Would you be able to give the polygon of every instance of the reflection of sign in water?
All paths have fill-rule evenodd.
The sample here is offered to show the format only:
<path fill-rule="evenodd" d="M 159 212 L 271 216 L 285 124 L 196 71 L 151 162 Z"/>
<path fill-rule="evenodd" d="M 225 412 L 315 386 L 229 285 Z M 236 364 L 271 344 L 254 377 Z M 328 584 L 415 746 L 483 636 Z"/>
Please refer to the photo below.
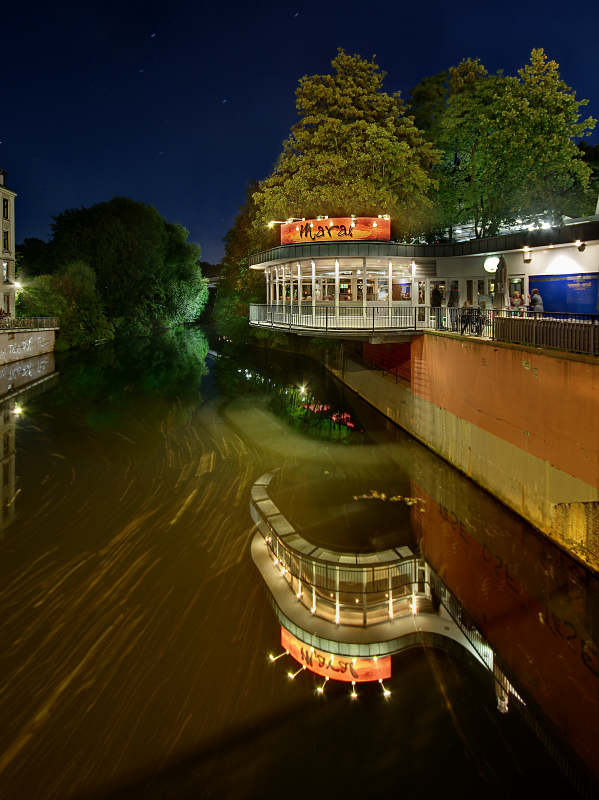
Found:
<path fill-rule="evenodd" d="M 308 220 L 282 224 L 281 229 L 281 245 L 315 241 L 321 242 L 330 241 L 375 240 L 389 241 L 391 235 L 390 220 L 381 218 L 361 217 L 344 217 L 340 218 L 329 218 L 318 220 Z"/>
<path fill-rule="evenodd" d="M 281 642 L 284 649 L 300 664 L 316 674 L 335 680 L 350 682 L 365 682 L 391 678 L 391 656 L 386 656 L 370 659 L 339 656 L 317 650 L 303 643 L 281 626 Z"/>

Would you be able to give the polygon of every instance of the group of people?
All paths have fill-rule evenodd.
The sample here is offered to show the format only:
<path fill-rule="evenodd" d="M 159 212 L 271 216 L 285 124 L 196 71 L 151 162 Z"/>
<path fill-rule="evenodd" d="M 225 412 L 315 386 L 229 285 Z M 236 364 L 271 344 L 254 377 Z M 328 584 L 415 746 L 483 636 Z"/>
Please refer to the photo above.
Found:
<path fill-rule="evenodd" d="M 447 299 L 447 312 L 445 317 L 442 305 L 443 299 L 440 287 L 436 284 L 432 287 L 430 299 L 431 305 L 435 310 L 436 322 L 436 329 L 447 330 L 444 323 L 446 319 L 453 331 L 460 328 L 462 334 L 468 331 L 480 334 L 485 323 L 484 314 L 485 306 L 477 308 L 472 308 L 470 303 L 467 299 L 462 308 L 459 308 L 459 295 L 456 284 L 452 284 Z M 527 303 L 519 291 L 515 290 L 509 300 L 509 311 L 516 314 L 522 313 L 526 310 L 535 313 L 544 312 L 543 301 L 538 289 L 533 287 Z"/>
<path fill-rule="evenodd" d="M 526 310 L 536 313 L 543 312 L 544 310 L 542 298 L 537 288 L 533 288 L 527 304 L 519 291 L 514 291 L 509 302 L 509 310 L 516 313 Z"/>

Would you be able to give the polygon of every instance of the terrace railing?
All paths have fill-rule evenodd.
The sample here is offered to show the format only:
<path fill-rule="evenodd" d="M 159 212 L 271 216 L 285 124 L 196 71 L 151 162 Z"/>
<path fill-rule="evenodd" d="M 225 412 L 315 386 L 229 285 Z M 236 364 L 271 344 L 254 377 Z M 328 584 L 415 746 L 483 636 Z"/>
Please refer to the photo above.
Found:
<path fill-rule="evenodd" d="M 55 329 L 59 328 L 59 319 L 55 317 L 15 317 L 5 316 L 0 319 L 0 331 L 30 329 Z"/>
<path fill-rule="evenodd" d="M 464 336 L 476 336 L 504 342 L 556 349 L 599 356 L 599 314 L 513 312 L 501 309 L 422 307 L 375 305 L 365 307 L 328 305 L 280 307 L 254 304 L 250 306 L 249 325 L 299 332 L 322 332 L 332 335 L 362 334 L 380 332 L 416 333 L 426 330 L 446 331 Z"/>
<path fill-rule="evenodd" d="M 544 347 L 599 356 L 599 314 L 581 314 L 546 312 L 535 313 L 527 312 L 511 312 L 502 310 L 494 312 L 493 340 L 527 345 L 535 347 Z"/>

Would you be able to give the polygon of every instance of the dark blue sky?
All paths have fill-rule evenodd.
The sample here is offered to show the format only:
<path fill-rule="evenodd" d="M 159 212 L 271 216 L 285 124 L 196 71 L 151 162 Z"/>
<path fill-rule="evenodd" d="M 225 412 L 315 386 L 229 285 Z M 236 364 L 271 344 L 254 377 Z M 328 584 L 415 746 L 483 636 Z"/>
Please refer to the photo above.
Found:
<path fill-rule="evenodd" d="M 327 2 L 247 2 L 100 0 L 42 4 L 22 0 L 3 10 L 3 123 L 0 139 L 0 167 L 8 172 L 8 184 L 18 195 L 16 208 L 17 242 L 27 237 L 49 238 L 51 218 L 67 208 L 88 206 L 120 194 L 153 205 L 169 221 L 182 223 L 202 246 L 202 259 L 217 263 L 223 252 L 222 238 L 234 220 L 248 181 L 267 176 L 296 117 L 294 92 L 302 75 L 328 72 L 338 46 L 376 61 L 387 74 L 384 89 L 406 96 L 416 82 L 469 58 L 479 57 L 490 73 L 502 68 L 511 75 L 528 62 L 532 48 L 539 47 L 560 64 L 561 77 L 589 104 L 582 112 L 599 118 L 599 74 L 594 36 L 599 27 L 599 3 L 510 0 L 501 3 L 461 2 Z"/>

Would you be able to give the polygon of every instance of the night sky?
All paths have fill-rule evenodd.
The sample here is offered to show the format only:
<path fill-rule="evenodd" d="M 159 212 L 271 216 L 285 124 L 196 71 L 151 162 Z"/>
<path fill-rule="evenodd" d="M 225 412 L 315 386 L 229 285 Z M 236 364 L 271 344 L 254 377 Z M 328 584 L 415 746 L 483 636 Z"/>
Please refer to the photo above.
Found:
<path fill-rule="evenodd" d="M 562 78 L 589 104 L 582 114 L 599 117 L 599 85 L 595 38 L 599 25 L 599 3 L 593 0 L 571 4 L 558 0 L 505 0 L 501 3 L 459 2 L 327 2 L 216 2 L 112 0 L 43 3 L 23 1 L 8 4 L 3 13 L 3 123 L 0 138 L 0 167 L 8 173 L 8 186 L 17 192 L 16 241 L 29 237 L 49 238 L 51 218 L 65 209 L 91 205 L 121 195 L 153 205 L 169 222 L 181 222 L 202 247 L 202 259 L 216 263 L 223 255 L 222 238 L 232 224 L 249 180 L 266 178 L 296 117 L 294 92 L 301 76 L 328 72 L 338 47 L 376 61 L 387 74 L 384 89 L 390 93 L 400 90 L 404 99 L 417 81 L 457 64 L 465 57 L 479 57 L 490 73 L 501 68 L 511 75 L 528 62 L 532 48 L 543 47 L 549 58 L 558 61 Z M 597 128 L 590 141 L 599 141 Z"/>

